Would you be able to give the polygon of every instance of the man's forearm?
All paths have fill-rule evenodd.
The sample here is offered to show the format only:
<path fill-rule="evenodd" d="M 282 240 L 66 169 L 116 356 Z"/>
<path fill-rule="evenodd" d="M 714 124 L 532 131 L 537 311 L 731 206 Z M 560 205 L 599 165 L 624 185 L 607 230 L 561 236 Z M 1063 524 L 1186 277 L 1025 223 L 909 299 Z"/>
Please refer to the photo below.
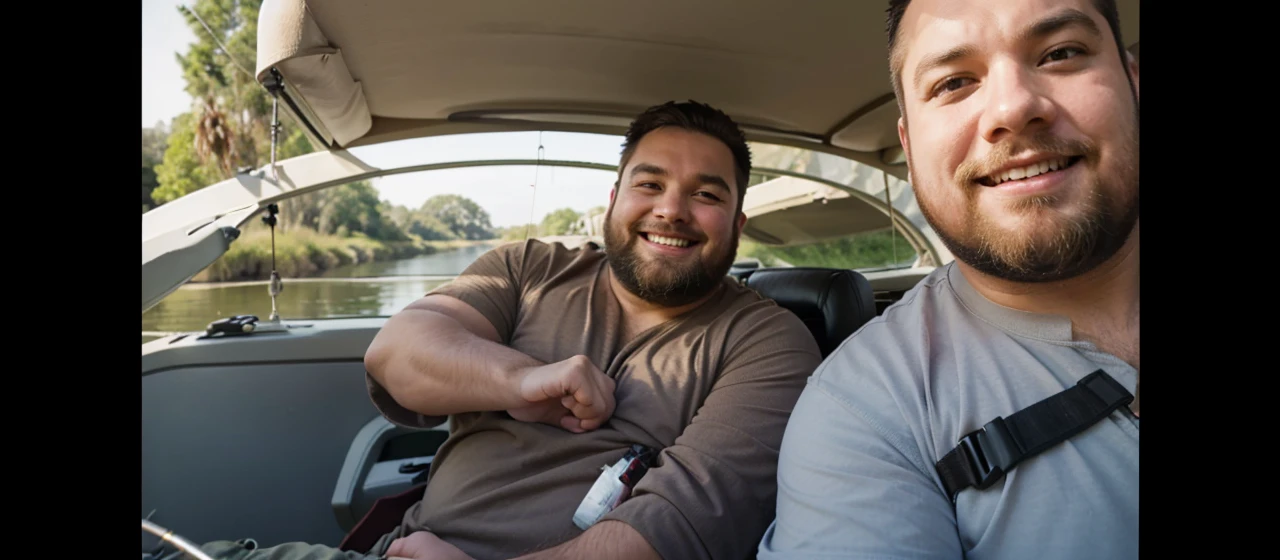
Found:
<path fill-rule="evenodd" d="M 459 321 L 443 313 L 428 308 L 410 308 L 393 316 L 375 338 L 366 355 L 365 365 L 372 377 L 385 387 L 392 397 L 405 408 L 429 416 L 443 416 L 456 413 L 511 409 L 529 404 L 520 396 L 517 375 L 521 369 L 544 365 L 535 359 L 492 340 L 488 340 L 470 331 Z"/>
<path fill-rule="evenodd" d="M 663 560 L 656 551 L 640 533 L 624 522 L 613 520 L 604 520 L 595 525 L 578 537 L 556 547 L 519 557 L 515 560 L 548 560 L 552 559 L 591 560 L 604 558 L 622 560 Z"/>

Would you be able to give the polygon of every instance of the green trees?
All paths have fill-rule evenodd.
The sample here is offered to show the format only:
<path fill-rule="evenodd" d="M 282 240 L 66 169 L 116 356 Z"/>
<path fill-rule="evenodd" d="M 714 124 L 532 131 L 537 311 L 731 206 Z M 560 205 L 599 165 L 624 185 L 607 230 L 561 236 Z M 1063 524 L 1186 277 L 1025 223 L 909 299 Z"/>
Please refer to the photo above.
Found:
<path fill-rule="evenodd" d="M 553 211 L 544 216 L 539 228 L 540 235 L 566 235 L 574 233 L 575 225 L 582 215 L 570 208 L 562 208 Z"/>
<path fill-rule="evenodd" d="M 191 110 L 176 117 L 170 125 L 143 129 L 143 212 L 231 177 L 243 168 L 258 169 L 271 161 L 272 98 L 250 73 L 256 60 L 257 21 L 261 0 L 197 0 L 191 8 L 179 7 L 196 39 L 185 53 L 174 53 L 183 73 L 187 92 L 195 101 Z M 407 241 L 414 235 L 428 241 L 493 239 L 496 235 L 489 214 L 474 201 L 458 195 L 435 196 L 415 211 L 379 200 L 377 190 L 366 180 L 289 199 L 281 205 L 280 231 L 301 227 L 323 234 L 344 237 L 359 235 L 380 241 Z M 288 120 L 284 120 L 276 152 L 277 161 L 315 151 L 300 128 Z"/>
<path fill-rule="evenodd" d="M 192 7 L 178 6 L 196 38 L 186 53 L 174 53 L 183 73 L 187 92 L 195 101 L 191 110 L 176 117 L 167 131 L 161 127 L 143 130 L 143 212 L 234 176 L 238 170 L 260 168 L 271 161 L 271 135 L 272 99 L 250 72 L 256 60 L 257 21 L 261 0 L 197 0 Z M 370 182 L 359 182 L 290 199 L 281 205 L 280 227 L 283 232 L 301 226 L 323 234 L 350 236 L 358 233 L 374 239 L 392 241 L 409 240 L 408 234 L 382 213 L 384 206 Z M 276 151 L 277 161 L 315 151 L 300 128 L 287 120 L 283 121 Z"/>

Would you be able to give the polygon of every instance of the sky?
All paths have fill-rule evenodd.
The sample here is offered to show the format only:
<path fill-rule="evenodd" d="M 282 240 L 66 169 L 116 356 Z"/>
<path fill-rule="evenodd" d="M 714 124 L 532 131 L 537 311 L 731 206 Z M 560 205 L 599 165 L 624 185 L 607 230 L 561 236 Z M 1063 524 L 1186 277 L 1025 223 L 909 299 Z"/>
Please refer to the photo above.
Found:
<path fill-rule="evenodd" d="M 184 90 L 184 83 L 181 70 L 175 58 L 176 53 L 185 52 L 189 44 L 195 41 L 194 36 L 177 10 L 177 6 L 186 3 L 175 0 L 143 0 L 142 67 L 142 127 L 150 127 L 161 121 L 166 122 L 190 108 L 191 98 Z"/>
<path fill-rule="evenodd" d="M 504 227 L 540 221 L 547 212 L 567 206 L 580 212 L 595 206 L 606 206 L 614 178 L 613 172 L 567 168 L 511 166 L 447 170 L 396 175 L 374 179 L 373 184 L 384 200 L 413 208 L 421 206 L 429 197 L 440 194 L 461 194 L 473 200 L 490 213 L 492 226 Z M 385 145 L 351 149 L 351 153 L 373 166 L 384 167 L 450 161 L 488 159 L 538 159 L 541 141 L 542 158 L 617 164 L 622 142 L 621 136 L 546 132 L 520 132 L 479 134 L 400 141 Z M 143 0 L 142 67 L 142 127 L 169 121 L 192 106 L 175 54 L 184 53 L 197 38 L 177 10 L 178 5 L 191 5 L 195 0 Z"/>

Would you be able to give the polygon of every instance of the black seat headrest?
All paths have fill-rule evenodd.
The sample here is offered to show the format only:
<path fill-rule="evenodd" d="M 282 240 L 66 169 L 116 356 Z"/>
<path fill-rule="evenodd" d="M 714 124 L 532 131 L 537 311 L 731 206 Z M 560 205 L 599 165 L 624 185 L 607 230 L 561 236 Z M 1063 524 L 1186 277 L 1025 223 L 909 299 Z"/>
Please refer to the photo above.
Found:
<path fill-rule="evenodd" d="M 850 335 L 876 315 L 874 296 L 869 282 L 863 275 L 848 269 L 791 267 L 785 268 L 764 268 L 740 272 L 734 275 L 744 280 L 745 285 L 796 314 L 814 335 L 824 359 Z"/>

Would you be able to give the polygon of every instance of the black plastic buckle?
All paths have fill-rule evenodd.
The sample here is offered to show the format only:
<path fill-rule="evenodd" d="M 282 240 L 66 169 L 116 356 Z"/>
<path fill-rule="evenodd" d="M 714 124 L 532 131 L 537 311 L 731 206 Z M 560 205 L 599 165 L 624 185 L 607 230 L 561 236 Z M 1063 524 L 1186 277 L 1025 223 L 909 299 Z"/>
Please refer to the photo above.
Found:
<path fill-rule="evenodd" d="M 982 428 L 966 435 L 960 439 L 959 444 L 963 449 L 971 469 L 976 478 L 974 487 L 978 489 L 986 489 L 1002 478 L 1021 458 L 1022 454 L 1017 444 L 1010 435 L 1003 418 L 997 417 Z"/>
<path fill-rule="evenodd" d="M 237 315 L 232 317 L 220 319 L 210 323 L 206 328 L 206 337 L 212 337 L 216 335 L 231 336 L 249 334 L 254 331 L 258 321 L 258 317 L 253 315 Z"/>
<path fill-rule="evenodd" d="M 628 461 L 627 467 L 622 474 L 619 475 L 619 479 L 623 484 L 629 488 L 633 488 L 648 471 L 654 458 L 655 453 L 652 449 L 640 444 L 634 444 L 624 456 L 624 460 Z"/>
<path fill-rule="evenodd" d="M 1110 408 L 1116 408 L 1131 404 L 1133 397 L 1126 388 L 1103 371 L 1099 369 L 1081 379 L 1077 384 L 1091 393 Z"/>

